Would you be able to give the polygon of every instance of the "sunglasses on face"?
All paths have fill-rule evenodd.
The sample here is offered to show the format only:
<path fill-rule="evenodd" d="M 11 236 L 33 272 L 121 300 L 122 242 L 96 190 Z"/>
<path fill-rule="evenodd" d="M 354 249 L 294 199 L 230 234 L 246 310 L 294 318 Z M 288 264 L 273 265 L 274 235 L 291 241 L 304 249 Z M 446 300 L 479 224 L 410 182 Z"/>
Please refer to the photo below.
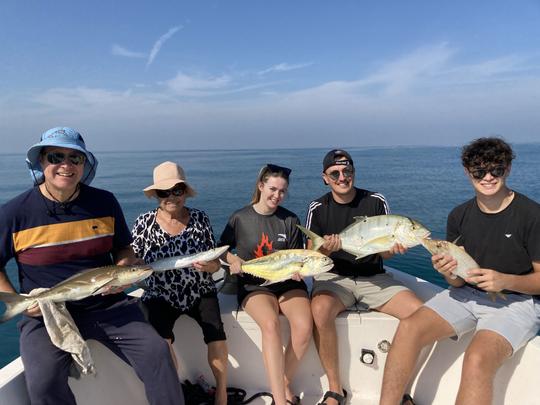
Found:
<path fill-rule="evenodd" d="M 504 166 L 494 166 L 496 167 L 487 168 L 483 168 L 479 167 L 473 168 L 470 169 L 469 172 L 473 178 L 477 180 L 482 180 L 489 172 L 494 178 L 502 177 L 505 173 L 508 167 Z"/>
<path fill-rule="evenodd" d="M 172 195 L 178 197 L 179 197 L 185 194 L 186 188 L 182 186 L 176 186 L 171 189 L 167 190 L 155 190 L 155 192 L 158 198 L 164 199 L 169 197 Z"/>
<path fill-rule="evenodd" d="M 329 178 L 336 182 L 339 180 L 341 174 L 342 175 L 348 179 L 352 178 L 354 174 L 354 168 L 351 166 L 347 166 L 342 170 L 334 170 L 328 173 L 326 173 Z"/>
<path fill-rule="evenodd" d="M 261 179 L 265 174 L 269 173 L 276 174 L 282 174 L 283 177 L 288 180 L 290 174 L 292 170 L 290 168 L 284 167 L 278 165 L 270 164 L 266 164 L 261 170 L 260 175 Z"/>
<path fill-rule="evenodd" d="M 85 155 L 80 153 L 74 153 L 66 154 L 62 152 L 49 152 L 45 154 L 47 161 L 51 164 L 58 164 L 62 163 L 67 159 L 70 164 L 77 165 L 82 165 L 85 161 Z"/>

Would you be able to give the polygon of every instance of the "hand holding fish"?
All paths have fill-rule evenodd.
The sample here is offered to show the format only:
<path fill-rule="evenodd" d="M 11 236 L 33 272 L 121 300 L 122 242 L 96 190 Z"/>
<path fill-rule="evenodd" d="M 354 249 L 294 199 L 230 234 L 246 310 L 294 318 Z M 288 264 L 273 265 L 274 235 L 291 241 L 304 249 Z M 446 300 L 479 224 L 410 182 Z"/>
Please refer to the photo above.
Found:
<path fill-rule="evenodd" d="M 401 254 L 401 255 L 405 254 L 408 250 L 408 248 L 402 244 L 398 242 L 396 242 L 388 251 L 382 252 L 380 254 L 383 259 L 389 259 L 396 254 Z"/>
<path fill-rule="evenodd" d="M 337 234 L 333 234 L 329 235 L 324 235 L 324 242 L 321 247 L 321 253 L 328 255 L 334 252 L 341 250 L 342 247 L 341 242 L 340 236 Z"/>
<path fill-rule="evenodd" d="M 30 317 L 38 317 L 42 316 L 41 310 L 39 304 L 36 302 L 33 304 L 24 311 L 23 314 Z"/>
<path fill-rule="evenodd" d="M 244 262 L 244 260 L 237 256 L 229 252 L 227 252 L 227 256 L 226 257 L 227 261 L 230 265 L 229 270 L 231 274 L 242 274 L 243 272 L 241 267 Z"/>
<path fill-rule="evenodd" d="M 205 261 L 201 260 L 193 263 L 193 267 L 197 270 L 201 272 L 203 272 L 214 273 L 220 269 L 220 263 L 219 259 L 214 259 L 216 260 Z"/>
<path fill-rule="evenodd" d="M 491 269 L 479 268 L 471 269 L 468 271 L 469 277 L 465 279 L 468 283 L 475 284 L 479 288 L 485 291 L 490 292 L 500 292 L 506 288 L 506 283 L 508 276 L 507 274 L 501 273 Z"/>
<path fill-rule="evenodd" d="M 455 287 L 459 287 L 465 284 L 464 280 L 457 277 L 454 273 L 458 266 L 458 262 L 451 256 L 443 254 L 436 254 L 431 257 L 433 268 L 444 276 L 447 282 L 451 285 Z"/>

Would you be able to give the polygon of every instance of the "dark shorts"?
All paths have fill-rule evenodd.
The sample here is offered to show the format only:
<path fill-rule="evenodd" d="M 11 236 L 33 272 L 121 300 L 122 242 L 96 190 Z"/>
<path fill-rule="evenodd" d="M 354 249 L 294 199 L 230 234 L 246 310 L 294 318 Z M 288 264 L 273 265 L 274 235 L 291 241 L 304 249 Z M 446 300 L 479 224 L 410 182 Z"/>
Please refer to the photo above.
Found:
<path fill-rule="evenodd" d="M 174 325 L 177 319 L 183 314 L 187 315 L 196 321 L 200 326 L 202 330 L 204 338 L 204 342 L 208 344 L 215 341 L 221 341 L 226 340 L 226 336 L 221 318 L 219 302 L 216 294 L 209 294 L 197 299 L 191 309 L 187 311 L 183 311 L 175 308 L 163 299 L 159 298 L 152 298 L 142 302 L 150 324 L 155 328 L 159 335 L 174 342 L 175 337 L 173 331 Z"/>
<path fill-rule="evenodd" d="M 240 279 L 239 281 L 237 294 L 238 304 L 240 306 L 242 306 L 246 297 L 250 294 L 256 291 L 263 291 L 272 294 L 279 299 L 280 296 L 289 291 L 297 289 L 307 292 L 307 287 L 304 281 L 288 280 L 266 286 L 242 284 Z"/>

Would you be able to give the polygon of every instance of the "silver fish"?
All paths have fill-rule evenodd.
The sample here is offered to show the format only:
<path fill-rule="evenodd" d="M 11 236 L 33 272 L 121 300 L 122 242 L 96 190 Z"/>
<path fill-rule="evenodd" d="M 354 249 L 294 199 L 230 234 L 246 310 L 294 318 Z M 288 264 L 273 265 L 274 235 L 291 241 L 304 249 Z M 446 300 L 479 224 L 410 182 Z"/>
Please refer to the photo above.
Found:
<path fill-rule="evenodd" d="M 0 323 L 4 322 L 21 313 L 34 304 L 40 299 L 46 299 L 55 302 L 76 301 L 97 294 L 106 287 L 119 287 L 132 284 L 140 281 L 149 276 L 152 272 L 151 266 L 145 265 L 122 266 L 111 265 L 97 268 L 89 269 L 74 275 L 43 292 L 33 296 L 22 295 L 8 292 L 0 292 L 0 299 L 6 306 L 5 312 L 0 319 Z"/>
<path fill-rule="evenodd" d="M 201 261 L 210 261 L 220 257 L 224 253 L 228 250 L 229 246 L 225 245 L 221 247 L 210 249 L 206 251 L 188 255 L 171 257 L 158 260 L 148 264 L 154 272 L 161 272 L 169 270 L 190 267 L 193 263 Z"/>
<path fill-rule="evenodd" d="M 373 254 L 387 251 L 397 243 L 399 243 L 408 248 L 413 247 L 420 244 L 423 238 L 429 237 L 430 231 L 418 222 L 408 217 L 397 215 L 378 215 L 380 216 L 362 217 L 354 217 L 355 221 L 339 233 L 343 250 L 353 255 L 358 259 Z M 307 229 L 299 225 L 297 225 L 312 241 L 313 245 L 312 250 L 318 250 L 325 241 L 322 237 Z"/>
<path fill-rule="evenodd" d="M 333 266 L 333 261 L 328 257 L 319 252 L 313 250 L 297 249 L 280 250 L 265 256 L 244 262 L 241 266 L 243 272 L 268 280 L 262 285 L 267 285 L 290 279 L 296 272 L 303 277 L 316 275 L 331 270 Z"/>
<path fill-rule="evenodd" d="M 432 255 L 439 254 L 448 255 L 457 261 L 457 267 L 452 272 L 452 279 L 456 279 L 458 277 L 464 279 L 469 278 L 468 271 L 480 267 L 472 257 L 462 247 L 458 246 L 454 243 L 448 241 L 435 239 L 423 239 L 421 243 Z M 497 296 L 506 299 L 505 295 L 502 293 L 497 293 L 489 292 L 491 299 L 495 300 Z"/>

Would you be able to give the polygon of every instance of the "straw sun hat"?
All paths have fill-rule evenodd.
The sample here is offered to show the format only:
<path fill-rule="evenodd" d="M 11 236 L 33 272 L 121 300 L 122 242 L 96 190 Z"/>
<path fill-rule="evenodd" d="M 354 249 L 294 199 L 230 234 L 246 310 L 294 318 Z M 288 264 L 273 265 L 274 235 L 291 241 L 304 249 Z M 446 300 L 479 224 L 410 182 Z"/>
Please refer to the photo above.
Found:
<path fill-rule="evenodd" d="M 144 194 L 149 198 L 156 196 L 155 190 L 168 190 L 172 188 L 176 185 L 182 183 L 186 186 L 186 197 L 193 197 L 196 193 L 194 189 L 187 183 L 185 173 L 183 169 L 180 165 L 169 161 L 166 161 L 155 167 L 153 171 L 153 184 L 143 189 Z"/>

